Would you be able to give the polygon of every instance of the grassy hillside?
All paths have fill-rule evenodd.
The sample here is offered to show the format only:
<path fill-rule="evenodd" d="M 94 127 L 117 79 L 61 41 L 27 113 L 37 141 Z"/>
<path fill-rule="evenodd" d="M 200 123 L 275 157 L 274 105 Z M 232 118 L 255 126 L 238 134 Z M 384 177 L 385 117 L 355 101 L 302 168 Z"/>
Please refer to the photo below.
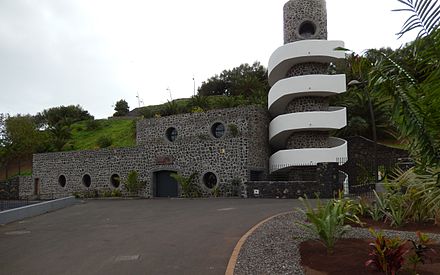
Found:
<path fill-rule="evenodd" d="M 101 148 L 106 146 L 99 145 L 101 140 L 104 138 L 111 140 L 111 144 L 107 147 L 131 147 L 136 145 L 135 136 L 136 119 L 121 119 L 119 120 L 106 120 L 84 121 L 76 123 L 72 125 L 72 136 L 69 142 L 62 148 L 67 151 L 74 150 L 85 150 Z"/>

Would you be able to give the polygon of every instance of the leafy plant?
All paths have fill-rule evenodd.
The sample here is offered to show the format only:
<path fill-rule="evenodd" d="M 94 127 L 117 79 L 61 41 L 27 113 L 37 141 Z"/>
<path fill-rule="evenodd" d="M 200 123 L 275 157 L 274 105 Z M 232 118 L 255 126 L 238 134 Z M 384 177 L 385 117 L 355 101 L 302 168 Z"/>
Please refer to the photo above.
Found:
<path fill-rule="evenodd" d="M 375 232 L 372 228 L 368 229 L 375 238 L 374 242 L 369 244 L 372 249 L 369 255 L 372 258 L 365 262 L 365 266 L 374 265 L 378 270 L 383 272 L 388 275 L 394 275 L 402 268 L 404 261 L 404 256 L 410 251 L 406 247 L 406 241 L 402 241 L 398 238 L 394 238 L 390 239 L 384 237 L 382 232 Z"/>
<path fill-rule="evenodd" d="M 371 207 L 369 208 L 368 213 L 373 220 L 376 221 L 380 221 L 384 219 L 384 214 L 379 207 L 377 203 L 373 203 Z"/>
<path fill-rule="evenodd" d="M 101 148 L 106 148 L 111 146 L 113 142 L 112 138 L 107 136 L 102 136 L 98 138 L 97 143 L 98 147 Z"/>
<path fill-rule="evenodd" d="M 321 242 L 327 249 L 328 255 L 333 253 L 334 246 L 338 238 L 342 236 L 351 228 L 350 225 L 344 225 L 345 222 L 352 214 L 347 211 L 349 204 L 347 200 L 337 200 L 329 201 L 324 205 L 319 199 L 316 209 L 313 208 L 307 198 L 299 198 L 305 207 L 306 210 L 300 209 L 306 216 L 308 222 L 297 223 L 318 236 Z"/>
<path fill-rule="evenodd" d="M 92 119 L 86 121 L 85 126 L 87 131 L 94 131 L 101 128 L 101 124 L 96 120 Z M 77 131 L 80 131 L 79 127 L 78 129 L 77 127 Z"/>
<path fill-rule="evenodd" d="M 118 189 L 113 189 L 111 192 L 111 197 L 120 197 L 122 196 L 122 192 Z"/>
<path fill-rule="evenodd" d="M 183 176 L 176 173 L 172 173 L 171 176 L 173 178 L 180 184 L 182 193 L 181 196 L 187 198 L 196 198 L 201 196 L 201 192 L 200 187 L 195 181 L 198 177 L 199 173 L 195 172 L 188 177 Z"/>
<path fill-rule="evenodd" d="M 133 170 L 129 172 L 126 181 L 123 183 L 130 194 L 137 194 L 142 187 L 143 187 L 143 183 L 138 179 L 138 173 L 135 171 Z"/>
<path fill-rule="evenodd" d="M 411 242 L 413 246 L 412 250 L 414 251 L 414 254 L 409 257 L 409 261 L 413 264 L 413 271 L 416 275 L 417 273 L 417 265 L 421 263 L 421 264 L 425 264 L 426 260 L 430 259 L 430 253 L 432 254 L 436 254 L 435 250 L 429 247 L 429 245 L 433 243 L 430 239 L 428 235 L 424 234 L 417 230 L 416 234 L 419 240 L 415 241 L 411 240 Z"/>
<path fill-rule="evenodd" d="M 237 137 L 240 133 L 237 125 L 233 124 L 228 124 L 228 129 L 233 137 Z"/>
<path fill-rule="evenodd" d="M 218 198 L 216 197 L 220 197 L 221 191 L 219 187 L 219 185 L 217 185 L 211 190 L 211 194 L 212 196 Z"/>
<path fill-rule="evenodd" d="M 407 11 L 412 13 L 412 14 L 403 25 L 402 30 L 398 34 L 399 38 L 408 32 L 414 29 L 419 28 L 422 30 L 418 33 L 418 37 L 427 35 L 433 31 L 439 26 L 440 18 L 440 6 L 437 5 L 437 1 L 427 0 L 397 0 L 406 6 L 405 8 L 393 10 L 396 11 Z"/>

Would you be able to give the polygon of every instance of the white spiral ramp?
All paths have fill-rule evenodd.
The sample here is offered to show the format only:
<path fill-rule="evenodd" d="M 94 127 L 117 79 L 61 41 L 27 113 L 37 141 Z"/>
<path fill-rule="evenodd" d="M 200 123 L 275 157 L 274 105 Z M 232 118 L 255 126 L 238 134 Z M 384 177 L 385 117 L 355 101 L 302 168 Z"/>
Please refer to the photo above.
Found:
<path fill-rule="evenodd" d="M 298 166 L 313 166 L 325 162 L 336 162 L 341 163 L 347 159 L 347 142 L 342 139 L 330 137 L 327 142 L 327 148 L 311 148 L 285 149 L 286 142 L 293 133 L 305 131 L 309 132 L 328 131 L 340 129 L 346 126 L 347 122 L 346 115 L 346 109 L 342 107 L 329 107 L 325 110 L 305 112 L 285 113 L 287 105 L 294 99 L 300 97 L 326 97 L 344 93 L 346 89 L 346 75 L 327 75 L 323 74 L 303 75 L 285 78 L 292 66 L 304 63 L 331 63 L 345 58 L 345 52 L 337 49 L 344 46 L 343 41 L 311 40 L 302 40 L 286 44 L 277 49 L 271 56 L 268 68 L 269 82 L 272 87 L 268 96 L 268 110 L 274 118 L 270 123 L 269 132 L 270 143 L 277 152 L 270 157 L 269 165 L 271 173 L 283 169 Z"/>

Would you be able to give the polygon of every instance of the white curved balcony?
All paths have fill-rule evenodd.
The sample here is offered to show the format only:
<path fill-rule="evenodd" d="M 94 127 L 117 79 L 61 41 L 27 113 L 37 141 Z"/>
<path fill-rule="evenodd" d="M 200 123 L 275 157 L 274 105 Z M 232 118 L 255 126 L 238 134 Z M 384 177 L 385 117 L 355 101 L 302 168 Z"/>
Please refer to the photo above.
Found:
<path fill-rule="evenodd" d="M 346 126 L 347 122 L 346 113 L 346 107 L 329 107 L 329 111 L 304 112 L 281 115 L 272 120 L 269 127 L 269 139 L 271 144 L 276 148 L 283 148 L 286 141 L 292 133 L 300 131 L 326 131 L 340 129 Z"/>
<path fill-rule="evenodd" d="M 323 63 L 328 63 L 335 62 L 336 60 L 345 58 L 345 52 L 335 49 L 340 47 L 344 47 L 344 41 L 312 40 L 302 40 L 283 45 L 276 50 L 269 59 L 268 72 L 268 79 L 271 86 L 281 79 L 285 78 L 287 73 L 292 66 L 302 63 L 314 62 Z"/>
<path fill-rule="evenodd" d="M 346 78 L 345 74 L 339 74 L 337 75 L 308 75 L 292 77 L 280 80 L 281 81 L 276 82 L 270 90 L 268 97 L 268 109 L 272 116 L 283 114 L 287 106 L 294 98 L 304 96 L 327 96 L 334 95 L 346 92 Z"/>
<path fill-rule="evenodd" d="M 277 152 L 271 156 L 269 161 L 270 173 L 283 169 L 290 167 L 299 166 L 314 166 L 319 163 L 332 162 L 337 162 L 341 164 L 347 160 L 347 141 L 337 138 L 330 138 L 330 148 L 314 148 L 300 149 L 282 150 Z"/>

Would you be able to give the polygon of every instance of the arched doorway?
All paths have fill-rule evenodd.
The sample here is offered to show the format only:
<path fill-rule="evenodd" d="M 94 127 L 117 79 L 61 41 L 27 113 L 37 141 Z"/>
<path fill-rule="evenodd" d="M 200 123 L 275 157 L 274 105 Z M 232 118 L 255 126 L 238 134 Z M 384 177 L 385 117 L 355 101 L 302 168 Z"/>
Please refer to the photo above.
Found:
<path fill-rule="evenodd" d="M 176 173 L 172 171 L 158 171 L 154 173 L 154 196 L 157 197 L 178 197 L 178 185 L 177 181 L 173 178 L 171 177 L 171 173 Z"/>

